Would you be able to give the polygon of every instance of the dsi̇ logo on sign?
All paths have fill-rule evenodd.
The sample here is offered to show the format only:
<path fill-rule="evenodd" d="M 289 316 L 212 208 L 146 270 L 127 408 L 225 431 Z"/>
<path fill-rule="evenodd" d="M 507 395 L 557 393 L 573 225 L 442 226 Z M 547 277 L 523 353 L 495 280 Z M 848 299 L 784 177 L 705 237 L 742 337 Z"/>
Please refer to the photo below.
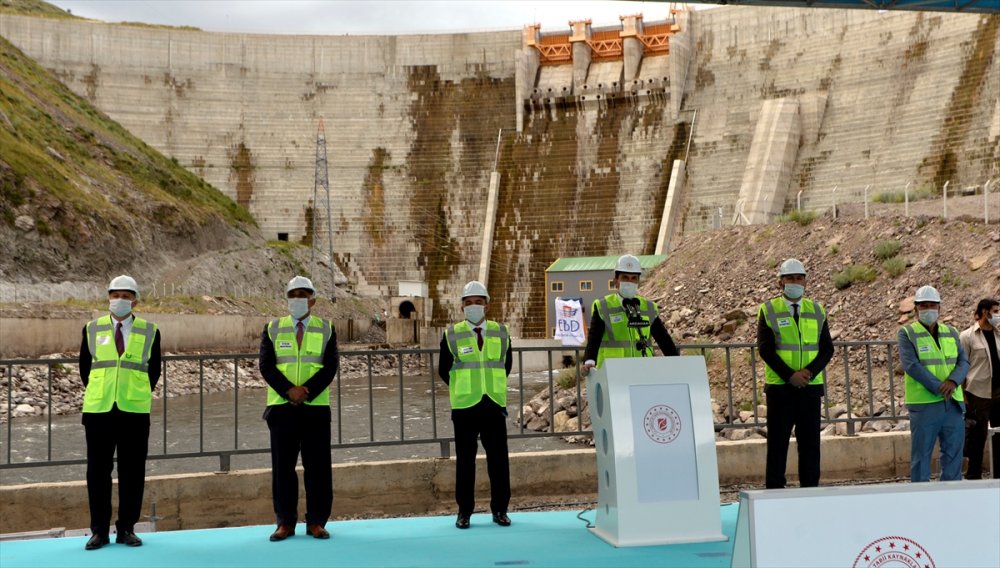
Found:
<path fill-rule="evenodd" d="M 865 547 L 858 556 L 853 564 L 853 568 L 935 568 L 935 564 L 927 551 L 921 545 L 910 539 L 898 536 L 888 536 L 876 540 Z"/>
<path fill-rule="evenodd" d="M 682 427 L 680 417 L 676 411 L 670 407 L 665 405 L 657 405 L 650 408 L 646 413 L 644 419 L 644 428 L 649 438 L 658 443 L 663 444 L 668 444 L 675 440 L 680 434 Z"/>

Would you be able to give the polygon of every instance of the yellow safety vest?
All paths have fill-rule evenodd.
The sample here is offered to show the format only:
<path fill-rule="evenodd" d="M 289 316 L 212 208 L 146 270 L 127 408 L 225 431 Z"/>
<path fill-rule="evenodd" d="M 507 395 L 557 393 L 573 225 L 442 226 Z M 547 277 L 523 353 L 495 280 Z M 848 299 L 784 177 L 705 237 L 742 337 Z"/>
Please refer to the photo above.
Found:
<path fill-rule="evenodd" d="M 115 322 L 109 314 L 87 324 L 88 347 L 92 357 L 92 363 L 84 396 L 82 413 L 107 413 L 116 405 L 123 412 L 150 414 L 152 399 L 148 367 L 153 342 L 157 329 L 156 325 L 136 317 L 133 322 L 123 354 L 119 357 L 115 340 Z"/>
<path fill-rule="evenodd" d="M 914 346 L 919 361 L 927 370 L 942 382 L 946 381 L 957 364 L 960 345 L 959 334 L 956 329 L 940 323 L 938 325 L 938 339 L 940 347 L 923 323 L 915 322 L 903 327 L 909 340 Z M 939 392 L 929 390 L 922 384 L 908 374 L 905 374 L 905 404 L 925 404 L 943 401 L 945 397 Z M 953 391 L 952 398 L 957 401 L 964 402 L 964 395 L 960 385 Z"/>
<path fill-rule="evenodd" d="M 488 396 L 501 407 L 507 407 L 507 387 L 506 356 L 511 342 L 507 327 L 489 319 L 481 325 L 484 345 L 481 351 L 478 346 L 478 341 L 472 325 L 464 320 L 447 328 L 445 332 L 445 339 L 454 361 L 449 373 L 449 392 L 452 409 L 469 408 L 479 403 L 483 396 Z"/>
<path fill-rule="evenodd" d="M 819 351 L 819 338 L 826 320 L 825 310 L 820 304 L 804 297 L 799 300 L 799 320 L 797 324 L 790 309 L 783 297 L 777 297 L 761 305 L 758 312 L 758 319 L 763 315 L 768 328 L 774 333 L 776 352 L 782 360 L 794 371 L 802 370 L 815 359 Z M 778 374 L 765 363 L 766 384 L 785 384 Z M 809 384 L 823 384 L 824 376 L 822 372 L 814 376 Z"/>
<path fill-rule="evenodd" d="M 293 385 L 300 386 L 304 384 L 323 367 L 323 357 L 328 343 L 332 335 L 332 323 L 315 316 L 310 316 L 304 323 L 304 330 L 301 349 L 296 340 L 296 322 L 290 315 L 268 323 L 268 335 L 273 344 L 276 358 L 276 367 Z M 325 406 L 330 405 L 329 386 L 313 399 L 304 401 L 306 405 Z M 268 386 L 267 393 L 267 406 L 273 406 L 290 402 Z"/>
<path fill-rule="evenodd" d="M 596 367 L 602 367 L 604 360 L 611 358 L 642 357 L 642 352 L 635 347 L 640 335 L 629 327 L 628 318 L 622 303 L 623 298 L 616 293 L 594 301 L 591 313 L 599 315 L 605 325 L 596 363 Z M 655 303 L 650 301 L 638 295 L 640 318 L 646 323 L 644 336 L 649 343 L 649 326 L 654 319 L 658 317 L 658 309 Z"/>

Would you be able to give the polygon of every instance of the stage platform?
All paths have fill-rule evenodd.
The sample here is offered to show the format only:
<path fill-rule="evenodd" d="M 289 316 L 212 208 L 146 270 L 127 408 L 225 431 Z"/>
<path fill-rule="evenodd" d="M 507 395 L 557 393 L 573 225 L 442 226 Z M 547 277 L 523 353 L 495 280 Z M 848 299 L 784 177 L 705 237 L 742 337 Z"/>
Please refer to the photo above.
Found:
<path fill-rule="evenodd" d="M 729 538 L 727 542 L 623 548 L 613 547 L 589 532 L 575 511 L 511 513 L 512 527 L 501 527 L 492 523 L 489 513 L 474 514 L 470 530 L 455 529 L 453 516 L 401 518 L 328 522 L 331 540 L 321 541 L 304 535 L 304 524 L 297 526 L 297 535 L 283 542 L 271 543 L 268 538 L 274 526 L 264 526 L 178 531 L 140 534 L 145 544 L 135 549 L 113 543 L 97 551 L 84 551 L 85 537 L 0 542 L 0 565 L 4 568 L 75 567 L 224 567 L 326 566 L 419 567 L 512 566 L 625 567 L 673 566 L 691 568 L 730 566 L 738 509 L 738 503 L 720 507 L 723 531 Z M 590 510 L 582 516 L 593 523 L 595 512 Z"/>

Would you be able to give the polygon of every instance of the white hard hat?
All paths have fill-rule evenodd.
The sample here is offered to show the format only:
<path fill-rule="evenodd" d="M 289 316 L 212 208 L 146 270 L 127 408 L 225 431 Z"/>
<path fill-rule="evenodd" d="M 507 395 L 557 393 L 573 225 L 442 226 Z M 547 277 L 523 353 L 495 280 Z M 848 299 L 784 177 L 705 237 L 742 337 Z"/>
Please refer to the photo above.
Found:
<path fill-rule="evenodd" d="M 289 281 L 286 287 L 286 294 L 297 289 L 305 289 L 314 294 L 315 293 L 315 289 L 310 279 L 303 276 L 299 276 L 297 275 Z"/>
<path fill-rule="evenodd" d="M 805 276 L 807 273 L 803 263 L 797 259 L 786 259 L 780 266 L 779 271 L 779 276 L 800 275 Z"/>
<path fill-rule="evenodd" d="M 926 285 L 919 288 L 916 292 L 914 299 L 914 303 L 927 302 L 931 302 L 940 303 L 941 301 L 939 293 L 933 286 Z"/>
<path fill-rule="evenodd" d="M 639 259 L 631 255 L 623 255 L 618 259 L 615 270 L 617 272 L 642 274 L 642 270 Z"/>
<path fill-rule="evenodd" d="M 139 293 L 137 283 L 132 277 L 125 275 L 121 275 L 112 279 L 108 287 L 108 292 L 117 291 L 130 291 L 138 297 Z"/>
<path fill-rule="evenodd" d="M 464 286 L 462 294 L 462 299 L 467 297 L 478 296 L 484 297 L 488 303 L 490 298 L 484 283 L 477 281 L 470 281 Z"/>

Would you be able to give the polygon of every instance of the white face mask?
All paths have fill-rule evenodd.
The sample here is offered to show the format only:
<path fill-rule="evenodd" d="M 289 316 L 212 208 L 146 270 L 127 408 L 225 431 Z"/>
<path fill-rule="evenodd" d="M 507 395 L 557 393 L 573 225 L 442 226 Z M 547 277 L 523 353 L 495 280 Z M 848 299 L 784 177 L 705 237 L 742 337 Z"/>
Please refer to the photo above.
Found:
<path fill-rule="evenodd" d="M 992 314 L 990 318 L 989 319 L 990 324 L 994 327 L 996 328 L 1000 328 L 1000 313 L 995 313 L 997 314 Z"/>
<path fill-rule="evenodd" d="M 120 318 L 123 318 L 132 312 L 132 301 L 124 298 L 116 298 L 109 301 L 109 309 L 112 314 Z"/>
<path fill-rule="evenodd" d="M 786 297 L 793 300 L 797 300 L 801 298 L 804 294 L 805 286 L 800 284 L 784 284 L 784 293 Z"/>
<path fill-rule="evenodd" d="M 485 306 L 481 305 L 473 304 L 462 307 L 467 321 L 473 324 L 478 324 L 484 319 L 485 313 Z"/>
<path fill-rule="evenodd" d="M 305 315 L 309 313 L 309 299 L 305 298 L 290 298 L 288 301 L 288 308 L 291 316 L 295 319 L 302 319 Z"/>
<path fill-rule="evenodd" d="M 937 322 L 939 314 L 939 310 L 928 309 L 926 310 L 921 310 L 918 315 L 919 321 L 926 326 L 932 326 Z"/>
<path fill-rule="evenodd" d="M 619 292 L 622 297 L 628 299 L 632 299 L 636 297 L 638 289 L 638 284 L 631 282 L 619 282 Z"/>

